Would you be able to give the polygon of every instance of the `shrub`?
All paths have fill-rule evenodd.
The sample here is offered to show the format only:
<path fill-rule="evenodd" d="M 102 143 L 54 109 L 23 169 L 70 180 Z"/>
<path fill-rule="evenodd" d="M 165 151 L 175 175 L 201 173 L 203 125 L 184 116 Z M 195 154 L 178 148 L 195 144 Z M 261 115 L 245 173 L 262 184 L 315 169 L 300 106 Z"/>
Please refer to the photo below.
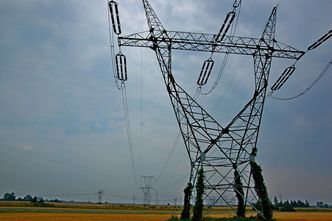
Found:
<path fill-rule="evenodd" d="M 202 168 L 198 173 L 198 176 L 196 186 L 196 200 L 193 213 L 192 221 L 200 221 L 202 220 L 203 210 L 203 202 L 204 186 L 204 172 Z"/>
<path fill-rule="evenodd" d="M 184 205 L 181 215 L 181 219 L 190 219 L 190 201 L 192 190 L 192 185 L 193 184 L 189 183 L 188 184 L 184 191 L 185 194 L 184 199 Z"/>
<path fill-rule="evenodd" d="M 254 160 L 250 161 L 253 179 L 255 184 L 255 190 L 259 198 L 261 204 L 262 210 L 264 217 L 268 220 L 272 220 L 273 214 L 272 208 L 272 204 L 269 199 L 267 190 L 262 173 L 262 169 Z M 258 149 L 254 148 L 253 149 L 251 154 L 256 157 L 257 150 Z"/>

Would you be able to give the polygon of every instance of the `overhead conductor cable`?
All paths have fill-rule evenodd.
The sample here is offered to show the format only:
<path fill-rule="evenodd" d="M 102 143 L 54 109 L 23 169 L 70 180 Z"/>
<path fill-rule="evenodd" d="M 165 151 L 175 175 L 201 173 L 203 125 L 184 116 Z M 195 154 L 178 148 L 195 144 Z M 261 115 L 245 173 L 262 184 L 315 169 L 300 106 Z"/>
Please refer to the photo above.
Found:
<path fill-rule="evenodd" d="M 113 73 L 115 77 L 118 88 L 122 90 L 122 95 L 124 111 L 124 115 L 126 123 L 127 136 L 132 168 L 133 172 L 134 180 L 137 187 L 137 180 L 135 164 L 134 158 L 133 143 L 132 139 L 130 122 L 129 115 L 127 96 L 126 91 L 125 82 L 128 78 L 127 77 L 127 70 L 126 57 L 122 53 L 119 46 L 119 53 L 115 56 L 114 55 L 114 33 L 119 36 L 121 33 L 121 28 L 118 9 L 118 4 L 112 0 L 108 2 L 110 14 L 108 14 L 109 20 L 113 21 L 112 22 L 113 32 L 111 32 L 110 27 L 110 22 L 109 25 L 109 30 L 111 46 L 112 64 Z M 121 85 L 119 87 L 117 79 L 121 81 Z M 116 66 L 116 75 L 114 72 L 114 66 Z M 115 63 L 113 58 L 114 56 L 115 58 Z"/>
<path fill-rule="evenodd" d="M 331 59 L 320 74 L 318 76 L 308 87 L 301 92 L 296 95 L 291 97 L 285 98 L 276 97 L 272 95 L 272 91 L 269 95 L 272 99 L 279 100 L 292 100 L 297 98 L 303 95 L 316 85 L 323 76 L 325 75 L 332 64 L 332 59 Z"/>
<path fill-rule="evenodd" d="M 124 83 L 122 83 L 122 92 L 124 111 L 125 119 L 126 123 L 127 135 L 129 148 L 130 154 L 131 162 L 133 173 L 134 179 L 136 186 L 138 185 L 137 180 L 135 164 L 133 146 L 133 144 L 131 130 L 129 114 L 128 105 L 127 99 L 126 88 Z"/>

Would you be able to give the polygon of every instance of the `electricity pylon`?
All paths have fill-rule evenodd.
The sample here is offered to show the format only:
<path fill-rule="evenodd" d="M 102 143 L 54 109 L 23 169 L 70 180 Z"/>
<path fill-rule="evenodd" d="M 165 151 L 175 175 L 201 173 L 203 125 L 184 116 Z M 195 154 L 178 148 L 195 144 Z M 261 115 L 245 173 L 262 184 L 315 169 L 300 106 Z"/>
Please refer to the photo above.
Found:
<path fill-rule="evenodd" d="M 140 189 L 142 190 L 143 194 L 143 204 L 146 205 L 150 205 L 151 203 L 151 190 L 153 189 L 153 185 L 154 187 L 156 181 L 154 176 L 141 176 L 141 185 Z"/>
<path fill-rule="evenodd" d="M 102 202 L 102 196 L 104 192 L 104 190 L 99 190 L 97 191 L 98 199 L 98 204 L 101 204 Z"/>
<path fill-rule="evenodd" d="M 189 157 L 191 165 L 190 183 L 195 184 L 197 172 L 203 167 L 205 175 L 204 182 L 206 190 L 204 199 L 214 204 L 219 203 L 233 207 L 236 200 L 236 195 L 241 195 L 244 201 L 244 205 L 254 205 L 259 199 L 255 193 L 250 162 L 255 161 L 255 154 L 251 154 L 256 147 L 266 95 L 271 63 L 273 57 L 299 60 L 305 52 L 279 42 L 275 38 L 277 7 L 273 9 L 262 34 L 260 38 L 229 36 L 227 32 L 229 25 L 234 19 L 234 12 L 228 14 L 226 20 L 218 34 L 213 34 L 171 31 L 165 29 L 148 1 L 142 0 L 148 23 L 149 31 L 123 36 L 118 36 L 118 46 L 137 47 L 147 47 L 155 51 L 165 85 L 168 92 Z M 222 126 L 192 97 L 176 82 L 172 72 L 172 50 L 181 50 L 253 56 L 255 87 L 251 98 L 231 121 L 228 125 Z M 127 80 L 122 71 L 127 67 L 120 66 L 126 63 L 120 51 L 117 62 L 118 66 L 118 76 L 120 80 Z M 201 73 L 202 76 L 204 67 L 208 68 L 202 78 L 207 78 L 213 65 L 212 60 L 206 60 Z M 242 191 L 237 186 L 240 182 Z M 240 2 L 235 1 L 234 6 Z"/>

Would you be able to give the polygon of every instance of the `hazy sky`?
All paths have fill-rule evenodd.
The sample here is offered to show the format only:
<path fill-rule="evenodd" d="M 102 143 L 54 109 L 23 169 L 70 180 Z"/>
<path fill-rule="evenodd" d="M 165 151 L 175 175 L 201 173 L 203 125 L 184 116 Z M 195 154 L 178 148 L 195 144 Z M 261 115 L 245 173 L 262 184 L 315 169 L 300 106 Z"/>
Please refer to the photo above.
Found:
<path fill-rule="evenodd" d="M 142 198 L 141 190 L 135 185 L 130 159 L 123 109 L 121 91 L 117 90 L 114 83 L 110 57 L 106 1 L 52 0 L 0 0 L 0 194 L 13 190 L 18 195 L 32 194 L 37 195 L 57 194 L 57 198 L 65 199 L 96 200 L 96 191 L 102 189 L 109 194 L 104 200 L 116 202 L 130 201 L 135 193 L 137 201 Z M 332 123 L 332 111 L 331 94 L 332 72 L 331 68 L 317 85 L 306 94 L 292 101 L 267 100 L 258 143 L 258 162 L 262 166 L 270 196 L 281 195 L 283 199 L 308 199 L 313 205 L 318 199 L 332 204 L 332 149 L 331 145 Z M 123 53 L 127 56 L 128 70 L 127 92 L 137 179 L 143 175 L 159 176 L 174 143 L 179 130 L 153 51 L 139 48 L 122 48 Z M 237 36 L 259 37 L 273 7 L 278 4 L 276 40 L 304 50 L 331 28 L 332 14 L 332 0 L 309 1 L 243 0 L 237 31 Z M 150 2 L 167 30 L 175 30 L 210 33 L 217 33 L 223 23 L 228 11 L 232 9 L 232 0 L 219 0 L 151 0 Z M 198 100 L 222 125 L 228 123 L 253 94 L 253 57 L 230 56 L 218 87 L 208 96 L 200 96 Z M 308 87 L 320 73 L 332 57 L 332 40 L 307 54 L 298 62 L 296 71 L 275 96 L 286 97 L 294 95 Z M 189 160 L 182 140 L 180 138 L 169 161 L 152 194 L 154 201 L 157 191 L 159 200 L 180 199 L 187 180 L 183 179 L 189 172 Z M 189 93 L 194 94 L 198 75 L 202 64 L 209 54 L 199 53 L 173 52 L 173 69 L 175 78 Z M 119 5 L 121 24 L 123 35 L 148 30 L 140 0 L 120 0 Z M 269 84 L 272 85 L 282 72 L 293 61 L 273 59 Z M 202 90 L 208 90 L 216 76 L 222 56 L 215 56 L 216 66 L 209 84 Z"/>

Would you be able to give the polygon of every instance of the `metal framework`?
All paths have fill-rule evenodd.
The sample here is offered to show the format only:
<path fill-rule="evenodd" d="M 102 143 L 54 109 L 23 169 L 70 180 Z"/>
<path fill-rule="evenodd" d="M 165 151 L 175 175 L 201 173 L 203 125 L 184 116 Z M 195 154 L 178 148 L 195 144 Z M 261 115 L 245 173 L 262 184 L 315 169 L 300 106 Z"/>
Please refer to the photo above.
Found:
<path fill-rule="evenodd" d="M 240 37 L 224 35 L 219 41 L 219 35 L 201 33 L 166 31 L 150 4 L 147 0 L 142 0 L 148 23 L 149 31 L 118 37 L 119 46 L 136 47 L 145 47 L 154 49 L 167 90 L 178 122 L 191 164 L 190 182 L 195 184 L 196 176 L 200 168 L 204 168 L 206 190 L 205 199 L 209 202 L 227 205 L 233 207 L 236 203 L 236 194 L 242 194 L 246 205 L 254 205 L 258 200 L 255 192 L 251 174 L 250 162 L 255 160 L 251 153 L 257 142 L 267 89 L 272 57 L 298 60 L 305 52 L 279 42 L 275 40 L 276 18 L 276 6 L 272 11 L 264 30 L 260 38 Z M 228 125 L 222 126 L 175 81 L 172 72 L 172 50 L 181 50 L 242 55 L 248 55 L 253 57 L 254 67 L 255 89 L 251 98 L 231 121 Z M 239 191 L 235 186 L 235 179 L 241 180 L 244 191 Z"/>
<path fill-rule="evenodd" d="M 98 204 L 101 204 L 102 202 L 102 196 L 104 192 L 104 190 L 99 190 L 97 191 L 98 199 Z"/>
<path fill-rule="evenodd" d="M 151 190 L 153 189 L 153 185 L 154 187 L 156 181 L 154 176 L 141 176 L 141 185 L 140 189 L 142 190 L 143 194 L 143 204 L 146 205 L 150 205 L 151 203 Z"/>

